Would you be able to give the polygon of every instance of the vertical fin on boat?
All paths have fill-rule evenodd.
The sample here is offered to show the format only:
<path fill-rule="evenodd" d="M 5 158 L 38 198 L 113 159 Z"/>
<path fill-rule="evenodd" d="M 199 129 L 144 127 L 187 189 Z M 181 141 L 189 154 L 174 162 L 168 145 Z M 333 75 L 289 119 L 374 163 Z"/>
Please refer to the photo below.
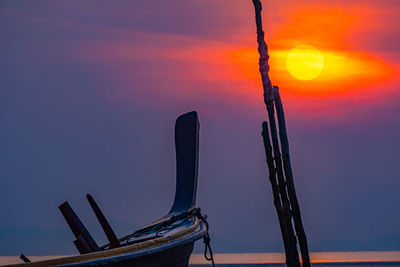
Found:
<path fill-rule="evenodd" d="M 174 202 L 172 207 L 170 213 L 184 212 L 191 208 L 195 205 L 197 186 L 198 165 L 199 123 L 197 112 L 193 111 L 182 115 L 177 118 L 175 126 L 175 136 L 176 158 L 176 189 Z"/>
<path fill-rule="evenodd" d="M 90 234 L 79 218 L 76 214 L 71 207 L 68 202 L 63 202 L 59 207 L 60 210 L 73 233 L 76 239 L 77 239 L 74 243 L 78 249 L 81 254 L 99 251 L 99 248 L 95 241 Z"/>
<path fill-rule="evenodd" d="M 89 194 L 87 194 L 87 198 L 104 232 L 105 233 L 110 245 L 110 248 L 115 248 L 120 246 L 120 243 L 118 239 L 110 225 L 102 212 L 92 196 Z"/>

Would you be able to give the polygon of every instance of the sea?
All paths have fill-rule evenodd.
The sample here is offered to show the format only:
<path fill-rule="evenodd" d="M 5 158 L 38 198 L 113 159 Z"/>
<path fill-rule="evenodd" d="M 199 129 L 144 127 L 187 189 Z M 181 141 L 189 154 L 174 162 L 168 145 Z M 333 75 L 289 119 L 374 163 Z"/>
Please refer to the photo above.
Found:
<path fill-rule="evenodd" d="M 309 254 L 312 262 L 312 266 L 325 267 L 379 267 L 400 266 L 400 251 L 364 251 L 360 252 L 313 252 Z M 221 254 L 214 254 L 214 259 L 216 266 L 231 267 L 260 267 L 264 266 L 271 267 L 285 266 L 285 258 L 284 253 L 225 253 Z M 206 260 L 202 254 L 192 254 L 190 261 L 190 267 L 202 267 L 211 266 L 210 262 Z M 22 262 L 19 258 L 19 256 L 0 256 L 0 266 Z M 31 261 L 36 261 L 54 258 L 62 257 L 64 256 L 33 256 L 27 255 Z"/>
<path fill-rule="evenodd" d="M 330 266 L 342 267 L 351 266 L 365 267 L 394 266 L 400 266 L 400 251 L 364 251 L 360 252 L 313 252 L 309 254 L 312 262 L 312 266 L 317 266 L 321 267 Z M 285 266 L 285 253 L 240 253 L 228 254 L 216 254 L 214 257 L 216 266 L 233 267 L 244 267 L 249 266 L 254 267 L 269 266 L 267 267 L 281 266 Z M 210 266 L 209 262 L 204 257 L 202 254 L 192 254 L 190 261 L 192 267 L 201 267 Z"/>

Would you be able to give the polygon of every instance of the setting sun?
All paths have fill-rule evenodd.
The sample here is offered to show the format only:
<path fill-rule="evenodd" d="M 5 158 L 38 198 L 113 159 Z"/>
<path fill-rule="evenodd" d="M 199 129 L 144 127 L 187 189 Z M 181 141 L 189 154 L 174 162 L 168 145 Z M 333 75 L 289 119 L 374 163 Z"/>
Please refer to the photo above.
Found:
<path fill-rule="evenodd" d="M 311 80 L 317 77 L 321 72 L 324 66 L 324 62 L 322 53 L 314 47 L 309 45 L 300 45 L 290 50 L 286 58 L 286 65 L 287 69 L 291 75 L 297 79 L 302 80 Z"/>

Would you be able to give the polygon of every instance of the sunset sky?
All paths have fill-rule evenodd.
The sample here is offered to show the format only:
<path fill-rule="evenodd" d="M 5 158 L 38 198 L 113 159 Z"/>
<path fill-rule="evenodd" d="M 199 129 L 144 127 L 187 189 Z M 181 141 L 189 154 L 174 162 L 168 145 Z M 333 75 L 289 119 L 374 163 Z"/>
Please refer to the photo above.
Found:
<path fill-rule="evenodd" d="M 2 0 L 0 8 L 0 255 L 75 253 L 73 238 L 57 207 L 65 200 L 69 201 L 100 243 L 104 238 L 85 198 L 89 192 L 95 197 L 119 235 L 127 234 L 167 213 L 172 204 L 175 187 L 175 160 L 173 134 L 175 117 L 195 109 L 200 116 L 200 161 L 197 203 L 210 218 L 212 246 L 216 252 L 267 252 L 284 251 L 274 208 L 261 136 L 261 124 L 266 118 L 259 72 L 254 9 L 250 0 L 203 1 L 126 1 L 22 1 Z M 263 23 L 270 54 L 270 76 L 273 84 L 279 86 L 286 113 L 295 183 L 311 251 L 400 250 L 400 193 L 400 137 L 400 4 L 398 0 L 273 1 L 263 1 Z M 323 67 L 316 79 L 299 80 L 289 73 L 286 62 L 288 53 L 294 48 L 306 45 L 314 47 L 323 56 Z"/>

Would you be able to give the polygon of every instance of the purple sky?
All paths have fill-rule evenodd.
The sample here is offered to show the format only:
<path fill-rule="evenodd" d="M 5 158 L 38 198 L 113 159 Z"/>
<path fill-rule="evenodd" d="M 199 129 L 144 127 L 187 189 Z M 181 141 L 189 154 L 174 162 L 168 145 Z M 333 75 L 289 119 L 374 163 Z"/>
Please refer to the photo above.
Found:
<path fill-rule="evenodd" d="M 200 119 L 200 164 L 197 203 L 209 217 L 213 247 L 216 252 L 267 252 L 283 250 L 276 213 L 274 209 L 260 131 L 262 121 L 266 119 L 260 80 L 251 76 L 257 75 L 256 40 L 252 1 L 112 1 L 58 2 L 41 0 L 33 2 L 0 1 L 0 215 L 0 255 L 74 253 L 73 237 L 57 208 L 61 202 L 68 200 L 99 240 L 105 241 L 84 196 L 89 192 L 95 197 L 118 234 L 126 234 L 165 214 L 172 204 L 175 187 L 175 160 L 173 134 L 175 118 L 182 113 L 197 109 Z M 315 1 L 306 1 L 301 4 L 290 1 L 270 1 L 264 4 L 264 20 L 267 37 L 272 39 L 271 52 L 289 39 L 291 33 L 284 30 L 297 10 L 313 10 L 317 7 L 337 11 L 332 21 L 341 20 L 341 15 L 364 10 L 360 18 L 355 16 L 354 28 L 345 29 L 340 45 L 349 43 L 345 50 L 364 53 L 358 57 L 369 61 L 371 66 L 385 66 L 392 75 L 372 77 L 362 73 L 357 78 L 347 77 L 351 82 L 338 83 L 337 87 L 355 85 L 349 91 L 314 96 L 294 90 L 308 85 L 276 79 L 275 83 L 280 85 L 286 112 L 296 187 L 311 251 L 376 250 L 400 250 L 399 169 L 400 134 L 399 27 L 400 6 L 396 1 L 371 1 L 333 1 L 329 5 Z M 236 58 L 238 51 L 250 51 L 249 61 Z M 328 39 L 325 48 L 339 46 L 337 39 Z M 316 36 L 337 34 L 321 30 Z M 305 19 L 311 26 L 319 22 Z"/>

